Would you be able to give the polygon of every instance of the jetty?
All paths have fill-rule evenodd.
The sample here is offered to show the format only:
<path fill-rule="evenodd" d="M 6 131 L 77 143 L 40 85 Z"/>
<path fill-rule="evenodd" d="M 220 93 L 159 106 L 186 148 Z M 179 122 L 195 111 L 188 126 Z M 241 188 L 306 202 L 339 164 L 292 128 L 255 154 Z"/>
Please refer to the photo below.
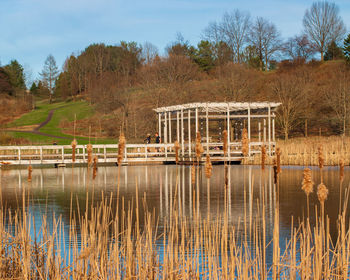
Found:
<path fill-rule="evenodd" d="M 148 164 L 152 163 L 167 164 L 175 164 L 175 140 L 179 145 L 178 155 L 180 164 L 190 164 L 196 160 L 195 148 L 197 131 L 201 136 L 201 144 L 204 151 L 202 156 L 210 155 L 213 164 L 226 161 L 239 162 L 245 157 L 250 158 L 261 152 L 261 146 L 265 144 L 268 155 L 273 155 L 275 151 L 275 112 L 280 103 L 268 102 L 226 102 L 218 103 L 208 102 L 206 103 L 193 103 L 157 108 L 153 110 L 157 113 L 158 131 L 161 143 L 139 144 L 125 144 L 122 164 Z M 63 166 L 73 164 L 72 149 L 71 145 L 44 145 L 40 146 L 0 146 L 0 166 L 47 165 Z M 93 144 L 92 155 L 98 157 L 98 163 L 117 164 L 118 150 L 118 143 L 114 144 Z M 87 145 L 77 145 L 74 164 L 87 164 L 88 160 Z M 248 147 L 248 154 L 244 156 L 242 152 L 242 135 L 243 129 L 247 129 Z M 224 134 L 225 129 L 227 133 L 227 154 L 223 152 Z"/>

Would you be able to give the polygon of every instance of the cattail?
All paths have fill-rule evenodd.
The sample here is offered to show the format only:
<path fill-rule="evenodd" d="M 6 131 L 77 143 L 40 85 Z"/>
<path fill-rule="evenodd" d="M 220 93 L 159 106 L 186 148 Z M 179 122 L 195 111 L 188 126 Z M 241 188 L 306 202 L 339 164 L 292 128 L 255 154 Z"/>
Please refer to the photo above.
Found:
<path fill-rule="evenodd" d="M 264 170 L 265 168 L 266 153 L 266 149 L 265 145 L 262 145 L 261 148 L 261 169 Z"/>
<path fill-rule="evenodd" d="M 28 182 L 31 182 L 32 180 L 32 167 L 30 164 L 28 167 L 28 179 L 27 177 Z"/>
<path fill-rule="evenodd" d="M 179 153 L 180 145 L 178 141 L 176 140 L 174 144 L 175 154 L 175 159 L 177 165 L 179 161 Z"/>
<path fill-rule="evenodd" d="M 210 158 L 210 157 L 208 154 L 206 157 L 205 170 L 205 174 L 208 179 L 210 179 L 212 175 L 212 167 L 213 169 L 212 164 Z"/>
<path fill-rule="evenodd" d="M 326 186 L 322 183 L 321 182 L 318 186 L 317 192 L 318 200 L 321 202 L 319 203 L 324 203 L 327 198 L 328 194 L 328 190 Z"/>
<path fill-rule="evenodd" d="M 228 150 L 228 134 L 227 130 L 224 130 L 223 133 L 223 149 L 224 155 L 226 155 Z"/>
<path fill-rule="evenodd" d="M 243 156 L 247 156 L 249 152 L 249 144 L 248 133 L 246 128 L 243 128 L 242 133 L 242 152 Z"/>
<path fill-rule="evenodd" d="M 281 151 L 279 147 L 276 149 L 276 153 L 277 169 L 277 173 L 281 173 Z"/>
<path fill-rule="evenodd" d="M 305 167 L 303 174 L 302 189 L 308 197 L 313 191 L 313 188 L 314 182 L 312 181 L 311 170 L 312 169 L 306 168 Z"/>
<path fill-rule="evenodd" d="M 95 179 L 97 174 L 97 167 L 98 157 L 96 156 L 94 156 L 93 161 L 93 179 Z"/>
<path fill-rule="evenodd" d="M 204 151 L 203 147 L 201 143 L 201 137 L 200 132 L 197 132 L 196 137 L 196 155 L 197 161 L 200 161 L 201 157 L 201 155 Z"/>
<path fill-rule="evenodd" d="M 124 155 L 124 151 L 126 142 L 125 137 L 123 133 L 121 133 L 119 137 L 118 152 L 118 165 L 120 165 L 123 159 Z"/>
<path fill-rule="evenodd" d="M 339 164 L 340 169 L 339 170 L 339 178 L 341 182 L 343 181 L 344 177 L 344 160 L 342 159 L 340 159 Z"/>
<path fill-rule="evenodd" d="M 76 159 L 76 150 L 77 142 L 75 138 L 74 138 L 72 142 L 71 141 L 72 151 L 72 162 L 74 163 Z"/>
<path fill-rule="evenodd" d="M 88 162 L 88 166 L 91 166 L 92 162 L 92 156 L 93 148 L 91 144 L 89 143 L 87 146 Z"/>
<path fill-rule="evenodd" d="M 323 148 L 324 147 L 320 146 L 318 148 L 318 157 L 319 167 L 321 170 L 324 166 L 324 161 Z"/>
<path fill-rule="evenodd" d="M 194 185 L 195 184 L 196 174 L 195 165 L 193 164 L 191 168 L 191 176 L 192 184 Z"/>

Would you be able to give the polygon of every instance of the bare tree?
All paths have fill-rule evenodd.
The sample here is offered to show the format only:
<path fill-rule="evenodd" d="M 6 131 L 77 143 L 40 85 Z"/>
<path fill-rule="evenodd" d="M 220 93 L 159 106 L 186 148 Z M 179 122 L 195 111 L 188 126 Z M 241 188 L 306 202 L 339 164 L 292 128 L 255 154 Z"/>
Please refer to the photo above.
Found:
<path fill-rule="evenodd" d="M 298 36 L 298 35 L 288 39 L 284 44 L 283 46 L 283 50 L 284 54 L 294 60 L 302 59 L 307 60 L 311 58 L 315 53 L 316 49 L 315 45 L 311 43 L 308 39 L 306 35 L 304 35 Z"/>
<path fill-rule="evenodd" d="M 49 90 L 50 94 L 50 104 L 52 101 L 52 96 L 54 92 L 53 90 L 59 73 L 58 68 L 56 65 L 56 62 L 53 56 L 50 54 L 47 58 L 44 63 L 44 66 L 42 72 L 39 74 L 42 76 L 44 84 L 46 85 Z"/>
<path fill-rule="evenodd" d="M 344 23 L 342 19 L 339 14 L 339 9 L 334 3 L 330 3 L 326 1 L 320 2 L 314 2 L 311 7 L 312 8 L 306 10 L 303 20 L 304 30 L 308 36 L 310 41 L 316 45 L 317 49 L 321 55 L 321 61 L 325 60 L 324 59 L 324 54 L 328 45 L 333 41 L 337 42 L 343 38 L 346 31 Z"/>
<path fill-rule="evenodd" d="M 332 109 L 335 113 L 337 118 L 341 124 L 342 128 L 343 135 L 345 136 L 349 118 L 350 106 L 350 71 L 347 65 L 342 64 L 328 73 L 327 75 L 327 79 L 325 79 L 326 84 L 323 88 L 323 91 L 326 102 Z"/>
<path fill-rule="evenodd" d="M 232 49 L 234 62 L 240 63 L 242 59 L 242 55 L 246 42 L 247 44 L 248 35 L 250 24 L 250 17 L 249 13 L 241 11 L 237 9 L 232 12 L 224 14 L 221 22 L 219 23 L 214 22 L 209 24 L 209 25 L 204 31 L 204 38 L 210 41 L 217 43 L 221 41 L 227 43 L 230 47 Z"/>
<path fill-rule="evenodd" d="M 281 48 L 282 43 L 280 38 L 280 34 L 277 29 L 275 25 L 262 17 L 258 17 L 250 29 L 249 40 L 252 46 L 256 47 L 257 54 L 260 60 L 260 67 L 262 71 L 265 62 L 265 69 L 268 69 L 268 64 L 271 59 Z"/>
<path fill-rule="evenodd" d="M 157 47 L 151 43 L 149 42 L 145 42 L 142 47 L 142 58 L 143 58 L 145 63 L 147 64 L 152 63 L 157 56 L 158 56 L 159 52 Z"/>

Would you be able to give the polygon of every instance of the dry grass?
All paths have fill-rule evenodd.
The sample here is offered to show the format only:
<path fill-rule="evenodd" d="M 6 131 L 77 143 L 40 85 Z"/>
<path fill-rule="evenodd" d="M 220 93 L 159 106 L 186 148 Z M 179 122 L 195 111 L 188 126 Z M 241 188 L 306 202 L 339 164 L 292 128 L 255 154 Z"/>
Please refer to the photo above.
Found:
<path fill-rule="evenodd" d="M 199 201 L 195 191 L 198 180 L 194 180 L 192 218 L 180 214 L 182 210 L 177 202 L 177 191 L 180 185 L 176 184 L 169 214 L 163 222 L 163 228 L 159 227 L 158 217 L 153 210 L 147 208 L 147 196 L 145 192 L 140 206 L 137 186 L 134 200 L 131 204 L 125 205 L 123 197 L 117 197 L 117 202 L 121 207 L 113 211 L 113 193 L 109 198 L 104 197 L 97 205 L 93 203 L 89 204 L 89 192 L 86 193 L 86 211 L 82 212 L 71 209 L 68 228 L 69 236 L 65 235 L 62 217 L 52 219 L 52 227 L 48 226 L 48 216 L 42 215 L 39 223 L 34 220 L 39 218 L 32 216 L 28 210 L 28 190 L 23 188 L 23 200 L 22 209 L 12 212 L 2 207 L 0 211 L 1 256 L 0 263 L 0 279 L 267 279 L 346 279 L 349 275 L 350 245 L 350 232 L 347 223 L 348 216 L 346 212 L 349 193 L 347 188 L 342 202 L 343 210 L 339 215 L 337 223 L 338 233 L 335 244 L 331 239 L 329 218 L 324 216 L 324 202 L 327 194 L 322 186 L 318 194 L 321 205 L 321 214 L 316 210 L 317 221 L 315 227 L 310 226 L 309 219 L 303 220 L 296 226 L 292 223 L 289 240 L 280 240 L 278 188 L 277 162 L 275 166 L 276 180 L 274 186 L 277 196 L 274 206 L 273 237 L 269 241 L 266 229 L 264 190 L 260 196 L 262 208 L 251 223 L 244 219 L 244 228 L 249 230 L 242 230 L 228 224 L 228 196 L 225 189 L 224 212 L 213 217 L 200 217 Z M 29 234 L 36 224 L 41 224 L 41 228 L 33 231 L 41 233 L 34 236 Z M 268 264 L 265 259 L 272 247 L 272 263 Z M 252 245 L 248 245 L 247 238 L 252 239 Z M 210 179 L 207 179 L 209 189 Z"/>

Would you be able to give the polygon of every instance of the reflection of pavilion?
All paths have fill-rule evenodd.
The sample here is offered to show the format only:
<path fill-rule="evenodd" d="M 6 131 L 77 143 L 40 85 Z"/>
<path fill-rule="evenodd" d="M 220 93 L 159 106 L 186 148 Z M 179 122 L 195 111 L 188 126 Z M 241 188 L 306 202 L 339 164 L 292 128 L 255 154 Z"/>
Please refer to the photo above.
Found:
<path fill-rule="evenodd" d="M 223 130 L 227 130 L 228 153 L 227 160 L 233 160 L 242 158 L 242 132 L 243 128 L 247 128 L 249 143 L 249 157 L 258 152 L 262 144 L 267 144 L 269 154 L 274 153 L 275 139 L 275 116 L 274 112 L 281 103 L 261 102 L 246 103 L 238 102 L 229 102 L 227 103 L 195 103 L 165 107 L 155 109 L 158 115 L 158 124 L 159 134 L 165 145 L 171 143 L 171 144 L 176 140 L 180 143 L 182 160 L 193 160 L 195 157 L 195 148 L 196 132 L 200 132 L 205 152 L 205 154 L 210 154 L 213 160 L 224 160 L 224 154 L 222 150 L 223 144 Z"/>

